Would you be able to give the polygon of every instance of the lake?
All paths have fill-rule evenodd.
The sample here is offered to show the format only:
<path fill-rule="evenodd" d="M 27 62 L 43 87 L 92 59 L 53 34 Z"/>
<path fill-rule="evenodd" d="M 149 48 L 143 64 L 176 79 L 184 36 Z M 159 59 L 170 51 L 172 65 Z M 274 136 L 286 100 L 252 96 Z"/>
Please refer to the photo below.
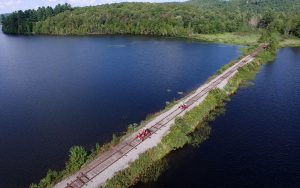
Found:
<path fill-rule="evenodd" d="M 296 188 L 300 187 L 300 89 L 300 48 L 286 48 L 280 50 L 276 60 L 272 63 L 265 65 L 254 81 L 254 85 L 247 88 L 241 89 L 233 96 L 231 101 L 226 106 L 226 112 L 224 116 L 218 117 L 215 121 L 210 123 L 212 131 L 209 139 L 197 148 L 190 146 L 184 148 L 169 155 L 168 159 L 170 167 L 159 179 L 156 183 L 146 184 L 148 185 L 140 184 L 136 187 L 176 187 L 231 188 L 235 187 L 252 188 L 256 187 L 289 188 Z"/>
<path fill-rule="evenodd" d="M 74 145 L 81 145 L 90 150 L 97 143 L 103 143 L 109 141 L 114 133 L 119 133 L 125 131 L 129 123 L 137 123 L 146 118 L 147 114 L 157 112 L 165 106 L 166 102 L 182 97 L 178 92 L 186 93 L 196 88 L 223 65 L 239 56 L 238 46 L 203 43 L 174 39 L 118 36 L 78 37 L 30 36 L 8 36 L 0 33 L 0 147 L 2 151 L 0 155 L 0 187 L 27 187 L 32 181 L 37 181 L 44 176 L 49 168 L 58 170 L 62 168 L 68 156 L 68 149 Z"/>

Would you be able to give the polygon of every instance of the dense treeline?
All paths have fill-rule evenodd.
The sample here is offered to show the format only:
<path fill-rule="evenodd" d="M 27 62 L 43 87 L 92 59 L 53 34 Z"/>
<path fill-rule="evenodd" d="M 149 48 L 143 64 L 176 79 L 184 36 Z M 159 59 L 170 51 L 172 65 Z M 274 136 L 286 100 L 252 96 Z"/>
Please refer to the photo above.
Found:
<path fill-rule="evenodd" d="M 2 25 L 2 20 L 4 20 L 4 17 L 9 16 L 9 14 L 1 14 L 0 17 L 0 25 Z"/>
<path fill-rule="evenodd" d="M 277 32 L 283 35 L 287 36 L 292 35 L 300 37 L 300 0 L 232 0 L 228 1 L 212 0 L 189 0 L 188 4 L 196 5 L 205 9 L 214 9 L 218 8 L 222 11 L 226 11 L 239 10 L 246 16 L 248 24 L 253 26 L 257 29 L 267 29 L 270 31 Z"/>
<path fill-rule="evenodd" d="M 300 13 L 279 12 L 269 9 L 262 13 L 248 12 L 242 11 L 238 8 L 229 8 L 217 7 L 208 9 L 197 6 L 184 3 L 168 4 L 134 3 L 122 3 L 120 4 L 105 5 L 93 7 L 79 8 L 72 11 L 65 12 L 41 22 L 37 22 L 33 29 L 34 33 L 62 35 L 75 34 L 140 34 L 149 35 L 178 36 L 185 36 L 192 33 L 203 33 L 207 34 L 216 33 L 256 30 L 262 28 L 267 28 L 285 35 L 293 35 L 300 36 Z"/>
<path fill-rule="evenodd" d="M 226 12 L 222 12 L 211 10 L 206 10 L 193 6 L 180 3 L 176 4 L 127 3 L 122 3 L 120 4 L 115 4 L 98 6 L 94 7 L 78 8 L 70 12 L 65 12 L 41 22 L 37 23 L 34 28 L 34 32 L 45 34 L 133 34 L 156 35 L 167 35 L 172 36 L 185 35 L 192 32 L 199 33 L 212 33 L 237 31 L 243 24 L 245 19 L 241 13 L 237 11 Z"/>
<path fill-rule="evenodd" d="M 129 167 L 116 173 L 112 178 L 107 181 L 105 187 L 109 188 L 124 187 L 132 187 L 140 181 L 143 181 L 143 174 L 148 174 L 149 166 L 151 169 L 153 163 L 156 163 L 161 160 L 170 153 L 175 150 L 183 147 L 187 144 L 198 145 L 205 141 L 210 136 L 210 127 L 205 124 L 206 122 L 211 121 L 221 113 L 224 106 L 228 100 L 230 95 L 235 93 L 242 84 L 249 83 L 255 76 L 263 65 L 271 61 L 276 57 L 276 53 L 274 53 L 278 48 L 278 42 L 275 35 L 272 32 L 268 31 L 263 33 L 260 39 L 260 42 L 267 42 L 270 44 L 266 50 L 259 53 L 251 63 L 239 68 L 239 70 L 229 81 L 223 90 L 218 90 L 220 89 L 210 91 L 204 102 L 185 114 L 183 117 L 176 119 L 175 124 L 171 127 L 169 132 L 156 147 L 152 148 L 140 155 L 138 159 L 131 163 Z M 246 54 L 252 53 L 258 46 L 254 46 L 246 49 Z M 225 71 L 229 67 L 226 65 L 220 72 Z M 153 173 L 148 176 L 155 175 L 155 173 Z M 190 137 L 191 134 L 194 137 Z"/>
<path fill-rule="evenodd" d="M 262 13 L 268 10 L 272 9 L 273 11 L 280 12 L 300 12 L 300 1 L 298 0 L 191 0 L 187 3 L 199 6 L 203 8 L 215 8 L 217 7 L 229 10 L 232 9 L 239 9 L 242 11 L 256 13 Z"/>
<path fill-rule="evenodd" d="M 288 0 L 284 1 L 272 0 L 233 0 L 229 1 L 209 0 L 196 0 L 185 3 L 164 3 L 160 4 L 144 3 L 124 3 L 78 8 L 73 9 L 67 4 L 58 6 L 53 9 L 49 7 L 36 10 L 20 11 L 6 17 L 3 23 L 3 30 L 5 33 L 24 34 L 29 34 L 33 33 L 40 34 L 67 35 L 106 34 L 132 34 L 174 36 L 186 36 L 193 33 L 200 33 L 205 34 L 244 31 L 250 31 L 268 28 L 287 36 L 291 35 L 300 36 L 300 0 Z"/>
<path fill-rule="evenodd" d="M 67 3 L 62 5 L 58 4 L 54 9 L 51 7 L 40 7 L 36 10 L 30 10 L 14 12 L 8 16 L 1 16 L 2 24 L 3 24 L 2 28 L 3 32 L 11 34 L 31 34 L 33 31 L 33 26 L 34 26 L 36 22 L 45 20 L 49 17 L 55 16 L 56 15 L 67 10 L 72 10 L 71 6 Z"/>

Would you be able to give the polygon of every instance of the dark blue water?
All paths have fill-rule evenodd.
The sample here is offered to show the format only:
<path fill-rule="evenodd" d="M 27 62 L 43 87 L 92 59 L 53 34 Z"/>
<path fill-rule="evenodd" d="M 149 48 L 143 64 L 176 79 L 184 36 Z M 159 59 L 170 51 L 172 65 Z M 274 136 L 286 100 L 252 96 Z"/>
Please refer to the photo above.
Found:
<path fill-rule="evenodd" d="M 0 183 L 0 187 L 26 187 L 30 182 L 39 180 L 46 173 L 49 168 L 56 169 L 63 167 L 68 154 L 68 149 L 74 145 L 82 145 L 89 149 L 97 143 L 103 143 L 110 140 L 112 134 L 126 130 L 128 124 L 138 122 L 145 119 L 146 115 L 162 109 L 167 101 L 180 97 L 177 92 L 181 91 L 188 92 L 204 81 L 223 65 L 239 55 L 237 46 L 209 44 L 170 39 L 154 39 L 138 37 L 69 37 L 21 36 L 17 37 L 0 34 Z"/>
<path fill-rule="evenodd" d="M 286 48 L 280 50 L 277 59 L 271 64 L 266 65 L 257 76 L 252 87 L 241 89 L 238 92 L 226 106 L 226 111 L 225 116 L 221 116 L 211 123 L 212 129 L 210 138 L 198 148 L 187 147 L 180 151 L 175 152 L 169 157 L 170 167 L 160 178 L 156 183 L 141 186 L 146 187 L 191 187 L 214 188 L 256 188 L 260 187 L 271 188 L 300 188 L 300 48 Z"/>

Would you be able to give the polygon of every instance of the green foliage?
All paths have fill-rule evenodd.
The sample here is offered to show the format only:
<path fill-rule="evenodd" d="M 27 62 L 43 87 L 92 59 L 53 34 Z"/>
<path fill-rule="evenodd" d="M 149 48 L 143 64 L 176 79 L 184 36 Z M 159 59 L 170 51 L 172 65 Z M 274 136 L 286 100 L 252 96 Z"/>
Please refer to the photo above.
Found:
<path fill-rule="evenodd" d="M 269 29 L 264 32 L 259 40 L 260 43 L 267 43 L 268 45 L 268 51 L 273 53 L 275 55 L 277 50 L 279 46 L 279 37 L 273 32 Z"/>
<path fill-rule="evenodd" d="M 129 168 L 117 173 L 113 178 L 107 181 L 106 187 L 110 188 L 123 187 L 129 187 L 134 185 L 138 182 L 142 180 L 144 174 L 147 174 L 149 167 L 155 165 L 156 161 L 161 161 L 168 154 L 174 150 L 182 147 L 187 143 L 197 146 L 209 137 L 211 129 L 207 124 L 207 122 L 212 120 L 217 116 L 224 113 L 224 108 L 225 103 L 229 98 L 227 93 L 234 93 L 242 83 L 247 82 L 253 78 L 260 68 L 262 64 L 270 61 L 274 58 L 274 54 L 269 51 L 265 51 L 259 54 L 255 60 L 246 66 L 240 68 L 238 73 L 232 78 L 230 80 L 224 91 L 218 89 L 211 91 L 203 103 L 185 114 L 183 117 L 177 119 L 171 128 L 169 134 L 166 135 L 158 146 L 151 149 L 141 155 L 138 160 L 134 161 Z M 253 50 L 252 46 L 249 51 Z M 153 173 L 156 177 L 156 173 Z"/>
<path fill-rule="evenodd" d="M 259 24 L 259 27 L 263 28 L 267 28 L 273 21 L 274 23 L 275 17 L 275 12 L 271 11 L 272 10 L 268 10 L 262 15 L 262 19 L 261 17 Z"/>
<path fill-rule="evenodd" d="M 300 21 L 299 21 L 296 26 L 295 31 L 294 31 L 296 36 L 300 38 Z"/>
<path fill-rule="evenodd" d="M 208 8 L 221 7 L 225 9 L 240 9 L 241 11 L 250 12 L 263 13 L 271 9 L 272 10 L 279 12 L 290 12 L 295 13 L 300 12 L 300 1 L 298 0 L 190 0 L 188 3 L 203 7 L 204 8 Z"/>
<path fill-rule="evenodd" d="M 166 105 L 165 109 L 160 112 L 151 115 L 151 117 L 147 117 L 147 119 L 139 124 L 134 123 L 129 125 L 127 131 L 121 134 L 115 135 L 117 134 L 113 134 L 112 139 L 111 141 L 102 145 L 101 146 L 97 143 L 94 148 L 93 147 L 86 158 L 85 163 L 85 164 L 89 163 L 91 161 L 96 157 L 101 154 L 109 150 L 109 149 L 117 144 L 126 138 L 134 132 L 138 130 L 142 127 L 143 127 L 146 122 L 163 112 L 164 112 L 176 104 L 175 100 L 170 103 L 170 104 Z M 68 166 L 66 165 L 64 169 L 58 172 L 58 174 L 56 178 L 52 178 L 49 184 L 50 186 L 53 185 L 64 178 L 65 177 L 73 173 L 72 171 L 67 170 Z M 45 178 L 43 178 L 40 182 L 39 184 L 31 184 L 32 188 L 42 188 L 46 187 L 41 183 L 43 182 Z M 154 168 L 158 171 L 155 171 L 156 175 L 161 170 L 164 168 L 158 168 L 155 164 Z M 148 167 L 149 171 L 153 171 L 152 167 Z M 66 164 L 71 164 L 70 163 L 71 159 L 70 158 Z M 80 164 L 83 160 L 79 160 Z M 155 179 L 154 175 L 152 179 Z M 84 148 L 80 147 L 81 148 L 80 150 Z M 146 171 L 143 172 L 146 173 Z M 71 152 L 70 155 L 71 157 Z"/>
<path fill-rule="evenodd" d="M 79 35 L 86 34 L 125 34 L 148 35 L 175 36 L 186 36 L 191 33 L 206 33 L 229 32 L 237 30 L 243 21 L 242 18 L 236 18 L 236 12 L 220 12 L 213 10 L 199 9 L 198 7 L 189 5 L 182 3 L 165 3 L 161 4 L 141 3 L 120 3 L 118 4 L 104 5 L 93 7 L 78 8 L 72 11 L 67 11 L 54 17 L 51 17 L 44 21 L 35 23 L 34 30 L 35 33 L 60 35 L 73 34 Z"/>
<path fill-rule="evenodd" d="M 188 37 L 212 41 L 226 42 L 244 44 L 252 44 L 256 42 L 257 37 L 250 33 L 258 33 L 262 29 L 268 29 L 273 32 L 277 32 L 285 36 L 296 36 L 300 37 L 300 10 L 294 7 L 300 7 L 300 0 L 288 0 L 294 3 L 292 7 L 287 1 L 268 0 L 233 0 L 229 1 L 209 0 L 193 0 L 182 3 L 127 3 L 109 4 L 91 7 L 84 7 L 72 9 L 68 4 L 62 5 L 58 5 L 53 9 L 50 7 L 42 7 L 35 10 L 18 11 L 4 18 L 2 30 L 6 33 L 17 34 L 40 34 L 63 35 L 81 35 L 104 34 L 121 34 L 150 35 Z M 208 35 L 198 35 L 201 34 L 217 34 L 237 32 L 249 32 L 251 37 L 227 35 L 212 37 Z"/>
<path fill-rule="evenodd" d="M 255 32 L 253 31 L 249 32 L 245 31 L 247 32 L 234 32 L 228 33 L 208 34 L 194 34 L 189 36 L 189 38 L 191 38 L 204 41 L 222 43 L 239 44 L 242 45 L 253 45 L 257 44 L 257 42 L 260 36 L 260 34 L 259 32 Z"/>
<path fill-rule="evenodd" d="M 282 47 L 289 47 L 296 46 L 294 47 L 298 46 L 299 48 L 300 44 L 300 38 L 296 38 L 294 37 L 292 38 L 282 39 L 279 44 L 281 48 Z"/>
<path fill-rule="evenodd" d="M 232 78 L 229 81 L 225 88 L 225 89 L 227 92 L 232 94 L 233 93 L 242 85 L 248 84 L 250 81 L 254 79 L 257 73 L 261 68 L 262 65 L 266 63 L 271 62 L 276 56 L 276 54 L 274 54 L 273 50 L 267 49 L 269 50 L 266 50 L 257 55 L 257 56 L 250 64 L 246 65 L 239 69 L 238 73 Z"/>
<path fill-rule="evenodd" d="M 276 32 L 286 37 L 291 36 L 298 36 L 299 38 L 299 32 L 298 34 L 300 22 L 300 14 L 298 13 L 291 14 L 290 12 L 280 12 L 280 13 L 269 10 L 263 14 L 261 19 L 259 23 L 259 28 L 261 28 L 265 29 L 269 32 Z"/>
<path fill-rule="evenodd" d="M 202 143 L 209 138 L 210 133 L 211 131 L 211 127 L 206 124 L 208 123 L 204 123 L 204 125 L 203 126 L 199 126 L 199 127 L 192 135 L 191 133 L 191 138 L 189 143 L 193 145 L 195 147 L 199 147 L 201 143 Z"/>
<path fill-rule="evenodd" d="M 81 146 L 74 146 L 70 148 L 70 153 L 68 162 L 66 164 L 66 168 L 65 170 L 70 173 L 80 169 L 81 166 L 86 162 L 87 158 L 87 153 L 83 147 Z"/>
<path fill-rule="evenodd" d="M 4 15 L 0 15 L 0 26 L 2 24 L 2 20 L 6 19 L 5 18 Z"/>
<path fill-rule="evenodd" d="M 239 69 L 239 71 L 228 83 L 225 88 L 228 93 L 233 93 L 241 86 L 248 85 L 249 81 L 253 80 L 254 79 L 256 74 L 260 69 L 260 64 L 257 64 L 256 61 L 255 62 L 251 62 L 251 64 L 246 65 Z"/>
<path fill-rule="evenodd" d="M 211 91 L 203 103 L 185 114 L 184 117 L 176 119 L 175 124 L 171 129 L 169 134 L 164 137 L 161 143 L 157 146 L 140 155 L 139 159 L 133 162 L 130 167 L 120 172 L 106 183 L 106 187 L 129 187 L 140 181 L 146 182 L 151 181 L 155 181 L 162 172 L 166 169 L 167 165 L 166 161 L 163 160 L 167 154 L 174 150 L 182 147 L 187 144 L 191 144 L 197 146 L 208 138 L 210 133 L 211 128 L 207 124 L 208 121 L 212 121 L 215 117 L 224 112 L 224 105 L 227 100 L 229 100 L 227 93 L 233 93 L 242 83 L 254 78 L 262 63 L 272 60 L 275 56 L 270 51 L 266 51 L 258 55 L 257 60 L 246 66 L 240 69 L 236 76 L 232 78 L 226 87 L 226 92 L 218 89 Z M 75 146 L 70 149 L 70 154 L 69 159 L 64 170 L 57 172 L 49 170 L 45 178 L 44 178 L 37 184 L 32 184 L 30 188 L 39 188 L 50 187 L 63 178 L 77 170 L 84 164 L 105 151 L 115 144 L 115 140 L 119 141 L 124 139 L 113 135 L 113 140 L 109 143 L 102 145 L 97 144 L 88 157 L 86 152 L 83 147 Z M 137 129 L 137 124 L 128 125 L 128 131 L 124 136 L 131 133 Z M 254 49 L 250 47 L 245 53 L 251 52 Z M 225 66 L 220 73 L 229 66 Z"/>
<path fill-rule="evenodd" d="M 113 144 L 111 145 L 117 145 L 115 144 L 119 143 L 120 139 L 120 137 L 119 137 L 115 134 L 113 134 L 111 143 Z"/>
<path fill-rule="evenodd" d="M 164 159 L 160 159 L 162 160 L 155 161 L 150 165 L 152 166 L 147 167 L 147 168 L 139 177 L 141 182 L 145 183 L 149 182 L 153 182 L 157 181 L 158 178 L 161 174 L 163 172 L 168 168 L 168 164 L 166 160 Z"/>
<path fill-rule="evenodd" d="M 54 181 L 59 177 L 59 173 L 50 169 L 47 173 L 45 177 L 41 180 L 39 184 L 32 184 L 31 183 L 30 188 L 44 188 L 51 187 L 51 186 L 53 182 Z"/>
<path fill-rule="evenodd" d="M 211 120 L 212 117 L 209 114 L 215 110 L 219 106 L 223 106 L 225 101 L 228 99 L 227 94 L 223 91 L 217 89 L 210 92 L 208 96 L 201 105 L 198 106 L 186 113 L 183 117 L 176 119 L 175 124 L 171 128 L 169 133 L 164 137 L 159 145 L 140 155 L 138 160 L 134 161 L 129 168 L 117 173 L 113 178 L 107 181 L 106 186 L 110 188 L 123 187 L 129 187 L 135 184 L 140 181 L 144 181 L 155 180 L 159 175 L 165 168 L 165 162 L 161 161 L 167 154 L 176 149 L 181 148 L 185 145 L 189 143 L 194 143 L 194 144 L 202 142 L 207 139 L 210 133 L 210 128 L 206 127 L 204 122 Z M 195 135 L 190 135 L 196 130 L 202 133 L 198 133 L 198 137 Z"/>
<path fill-rule="evenodd" d="M 138 124 L 136 123 L 132 123 L 134 124 L 129 124 L 127 130 L 128 133 L 131 133 L 137 130 L 138 126 Z"/>
<path fill-rule="evenodd" d="M 67 10 L 72 10 L 71 6 L 67 3 L 62 5 L 58 4 L 54 9 L 51 7 L 40 7 L 36 10 L 31 10 L 31 9 L 24 11 L 20 11 L 22 10 L 13 13 L 5 17 L 4 16 L 1 18 L 3 26 L 2 25 L 2 30 L 4 33 L 13 34 L 31 34 L 33 31 L 33 26 L 36 22 L 45 20 L 49 17 L 54 16 L 58 14 Z"/>
<path fill-rule="evenodd" d="M 44 178 L 42 178 L 38 184 L 32 184 L 31 183 L 30 188 L 45 188 L 52 187 L 54 183 L 55 183 L 59 180 L 66 175 L 67 175 L 74 172 L 74 171 L 79 170 L 82 165 L 86 162 L 87 158 L 87 153 L 83 147 L 77 146 L 72 146 L 74 147 L 71 147 L 69 153 L 70 151 L 68 162 L 67 160 L 65 169 L 59 172 L 51 170 L 52 169 L 49 170 Z"/>

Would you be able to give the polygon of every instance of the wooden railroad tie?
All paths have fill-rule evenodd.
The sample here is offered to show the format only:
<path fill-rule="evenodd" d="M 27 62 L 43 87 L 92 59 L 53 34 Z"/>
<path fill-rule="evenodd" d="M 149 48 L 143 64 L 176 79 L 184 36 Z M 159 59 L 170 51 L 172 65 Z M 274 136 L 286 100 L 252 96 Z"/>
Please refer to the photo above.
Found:
<path fill-rule="evenodd" d="M 122 155 L 124 155 L 122 154 L 124 153 L 119 150 L 116 152 Z"/>
<path fill-rule="evenodd" d="M 161 124 L 161 127 L 164 127 L 165 125 L 166 124 Z"/>
<path fill-rule="evenodd" d="M 161 130 L 161 128 L 154 127 L 158 130 Z"/>
<path fill-rule="evenodd" d="M 153 126 L 149 129 L 151 130 L 152 134 L 158 134 L 155 132 L 159 129 Z M 155 131 L 153 131 L 150 129 L 154 128 L 155 128 Z"/>
<path fill-rule="evenodd" d="M 127 142 L 125 143 L 133 148 L 137 149 L 138 148 L 134 146 Z"/>
<path fill-rule="evenodd" d="M 90 180 L 88 176 L 81 172 L 81 175 L 87 179 Z"/>
<path fill-rule="evenodd" d="M 78 176 L 77 177 L 77 181 L 78 179 L 81 183 L 85 184 L 85 182 Z"/>
<path fill-rule="evenodd" d="M 158 122 L 155 124 L 162 125 L 162 123 L 160 122 Z"/>

